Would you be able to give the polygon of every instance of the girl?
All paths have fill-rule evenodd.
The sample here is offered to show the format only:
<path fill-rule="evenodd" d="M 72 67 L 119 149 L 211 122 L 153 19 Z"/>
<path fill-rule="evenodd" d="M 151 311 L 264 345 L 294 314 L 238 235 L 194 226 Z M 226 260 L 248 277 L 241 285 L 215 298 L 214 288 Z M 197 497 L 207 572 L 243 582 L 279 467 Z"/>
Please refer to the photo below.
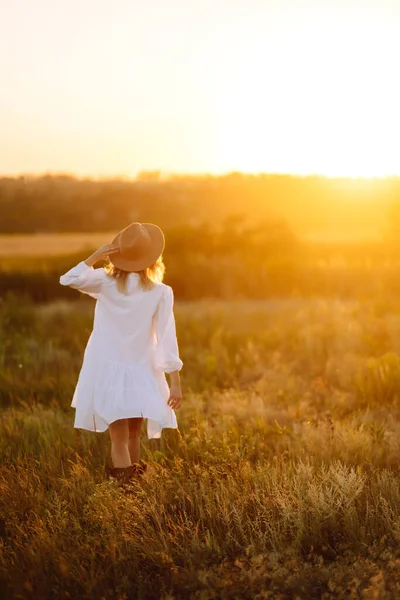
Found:
<path fill-rule="evenodd" d="M 109 429 L 111 444 L 111 458 L 113 465 L 108 471 L 109 476 L 125 482 L 135 475 L 143 473 L 147 466 L 140 460 L 140 434 L 143 418 L 147 418 L 147 438 L 160 438 L 162 428 L 178 428 L 174 410 L 181 407 L 182 396 L 179 373 L 183 365 L 179 357 L 173 309 L 173 290 L 162 282 L 165 268 L 161 256 L 164 249 L 164 235 L 160 228 L 152 224 L 132 223 L 116 235 L 111 244 L 105 245 L 60 277 L 60 285 L 68 285 L 96 299 L 93 328 L 85 350 L 83 362 L 71 404 L 76 410 L 74 427 L 99 432 Z M 94 264 L 108 258 L 106 268 L 94 269 Z M 170 389 L 167 384 L 165 373 L 170 376 Z"/>

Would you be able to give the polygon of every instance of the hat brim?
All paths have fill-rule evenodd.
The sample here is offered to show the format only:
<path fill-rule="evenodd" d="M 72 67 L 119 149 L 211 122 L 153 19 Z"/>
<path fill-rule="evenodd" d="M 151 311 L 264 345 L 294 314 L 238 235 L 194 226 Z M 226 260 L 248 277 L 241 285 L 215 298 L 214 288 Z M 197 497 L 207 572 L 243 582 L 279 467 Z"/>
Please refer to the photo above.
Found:
<path fill-rule="evenodd" d="M 149 249 L 141 256 L 136 259 L 128 259 L 118 252 L 109 256 L 110 262 L 119 269 L 127 271 L 141 271 L 153 265 L 161 255 L 164 249 L 165 243 L 164 235 L 161 229 L 156 225 L 148 223 L 142 223 L 150 236 L 151 242 Z M 111 243 L 118 245 L 122 232 L 121 230 L 114 238 Z M 126 231 L 131 226 L 129 226 L 122 231 Z"/>

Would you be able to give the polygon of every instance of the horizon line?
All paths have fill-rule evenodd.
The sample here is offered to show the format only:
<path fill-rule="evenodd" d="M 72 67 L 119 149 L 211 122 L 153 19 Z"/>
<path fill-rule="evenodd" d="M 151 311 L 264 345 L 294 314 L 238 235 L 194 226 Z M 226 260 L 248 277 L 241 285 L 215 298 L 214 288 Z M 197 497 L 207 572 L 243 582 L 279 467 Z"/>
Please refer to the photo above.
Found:
<path fill-rule="evenodd" d="M 77 180 L 108 181 L 155 182 L 169 181 L 174 178 L 203 179 L 209 178 L 220 179 L 231 176 L 255 177 L 276 176 L 298 178 L 317 178 L 335 180 L 383 180 L 387 179 L 400 178 L 400 173 L 396 174 L 376 175 L 367 176 L 363 175 L 329 175 L 321 173 L 299 173 L 275 171 L 261 171 L 253 172 L 236 170 L 214 173 L 205 171 L 191 172 L 184 172 L 164 171 L 160 169 L 144 169 L 137 171 L 135 175 L 128 175 L 123 173 L 110 175 L 104 174 L 78 174 L 73 172 L 63 171 L 46 171 L 38 173 L 22 172 L 12 174 L 0 173 L 0 179 L 38 179 L 48 177 L 59 177 L 72 178 Z M 146 181 L 146 177 L 150 178 Z"/>

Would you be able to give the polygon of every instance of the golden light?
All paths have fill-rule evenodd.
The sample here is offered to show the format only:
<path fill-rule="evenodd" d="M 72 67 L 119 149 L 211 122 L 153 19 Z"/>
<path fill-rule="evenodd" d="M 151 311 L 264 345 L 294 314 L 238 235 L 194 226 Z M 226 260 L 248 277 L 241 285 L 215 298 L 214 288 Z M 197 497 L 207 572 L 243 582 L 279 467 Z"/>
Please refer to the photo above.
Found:
<path fill-rule="evenodd" d="M 400 55 L 399 12 L 392 2 L 360 2 L 275 0 L 240 2 L 162 2 L 148 3 L 123 2 L 117 11 L 109 2 L 97 7 L 94 16 L 89 3 L 83 3 L 81 20 L 72 7 L 62 10 L 47 0 L 40 0 L 54 27 L 44 23 L 36 4 L 28 3 L 22 18 L 16 3 L 8 3 L 9 25 L 2 30 L 7 67 L 2 75 L 2 94 L 0 163 L 3 173 L 40 172 L 71 172 L 82 175 L 131 177 L 140 171 L 158 170 L 177 173 L 224 173 L 232 171 L 374 177 L 400 173 L 397 144 L 400 137 L 398 59 Z M 59 46 L 59 52 L 47 51 Z"/>
<path fill-rule="evenodd" d="M 234 68 L 223 77 L 225 86 L 221 91 L 219 128 L 221 169 L 234 169 L 248 172 L 269 171 L 303 174 L 318 173 L 330 176 L 371 177 L 397 173 L 399 168 L 397 142 L 400 133 L 399 106 L 400 94 L 393 68 L 396 46 L 395 36 L 390 35 L 389 24 L 349 22 L 320 22 L 297 28 L 293 26 L 284 38 L 247 39 L 240 47 L 240 54 L 234 62 Z"/>

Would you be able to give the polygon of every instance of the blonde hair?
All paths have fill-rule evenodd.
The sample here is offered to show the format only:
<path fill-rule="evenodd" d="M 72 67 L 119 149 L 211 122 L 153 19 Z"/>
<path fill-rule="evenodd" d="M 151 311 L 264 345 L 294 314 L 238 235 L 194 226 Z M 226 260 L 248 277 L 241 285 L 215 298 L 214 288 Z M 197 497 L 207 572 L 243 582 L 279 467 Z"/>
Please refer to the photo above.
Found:
<path fill-rule="evenodd" d="M 165 271 L 165 265 L 161 255 L 154 264 L 143 270 L 137 271 L 133 271 L 139 275 L 139 285 L 145 290 L 151 289 L 155 283 L 161 283 L 163 279 Z M 120 269 L 112 264 L 110 261 L 104 267 L 108 276 L 115 278 L 119 291 L 126 294 L 127 292 L 127 280 L 128 276 L 132 271 L 127 271 Z"/>

